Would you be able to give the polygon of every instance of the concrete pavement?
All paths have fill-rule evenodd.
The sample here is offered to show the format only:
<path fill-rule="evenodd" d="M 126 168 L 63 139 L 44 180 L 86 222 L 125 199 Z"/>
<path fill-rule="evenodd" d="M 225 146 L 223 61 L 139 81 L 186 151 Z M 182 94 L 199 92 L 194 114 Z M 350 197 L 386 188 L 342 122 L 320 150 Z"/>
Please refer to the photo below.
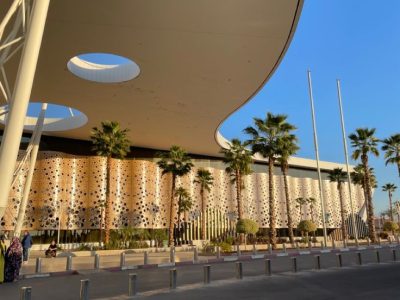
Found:
<path fill-rule="evenodd" d="M 325 295 L 343 294 L 341 290 L 329 290 L 335 281 L 341 283 L 349 268 L 358 274 L 352 275 L 346 280 L 352 281 L 354 276 L 368 277 L 371 282 L 365 282 L 366 288 L 377 285 L 388 287 L 386 280 L 376 276 L 372 281 L 370 274 L 379 274 L 387 272 L 395 274 L 400 273 L 400 264 L 394 263 L 392 249 L 388 248 L 373 250 L 361 250 L 363 266 L 358 266 L 358 260 L 357 251 L 341 252 L 343 265 L 341 269 L 337 267 L 338 259 L 336 253 L 326 253 L 320 254 L 322 271 L 311 271 L 315 266 L 315 255 L 305 255 L 297 256 L 298 269 L 300 273 L 292 274 L 292 257 L 283 256 L 279 257 L 271 257 L 271 263 L 273 276 L 264 279 L 265 266 L 264 259 L 243 261 L 244 280 L 249 288 L 241 288 L 242 293 L 234 292 L 237 286 L 244 286 L 235 279 L 236 262 L 215 263 L 211 265 L 211 286 L 203 287 L 203 265 L 184 265 L 177 267 L 178 277 L 178 292 L 169 293 L 169 267 L 153 269 L 140 269 L 128 271 L 104 270 L 92 270 L 80 271 L 78 275 L 68 276 L 57 276 L 46 278 L 26 279 L 15 283 L 0 285 L 0 299 L 18 299 L 19 289 L 23 286 L 32 286 L 32 299 L 79 299 L 80 279 L 90 279 L 90 299 L 126 299 L 128 287 L 128 273 L 136 273 L 138 277 L 138 285 L 139 297 L 153 299 L 186 299 L 196 297 L 200 298 L 209 297 L 213 299 L 222 299 L 225 294 L 230 295 L 229 299 L 239 299 L 239 295 L 243 295 L 240 299 L 269 299 L 264 294 L 265 280 L 270 280 L 272 290 L 276 293 L 288 293 L 286 297 L 297 298 L 296 294 L 291 294 L 293 279 L 296 278 L 294 286 L 299 285 L 297 291 L 300 291 L 305 283 L 296 279 L 305 276 L 314 276 L 319 279 L 332 273 L 326 280 L 333 282 L 322 284 L 320 298 L 312 296 L 312 299 L 340 299 Z M 376 250 L 380 253 L 381 265 L 377 264 Z M 276 278 L 290 278 L 286 281 L 282 280 L 274 285 Z M 214 293 L 208 292 L 214 289 Z M 318 288 L 314 285 L 313 290 Z"/>

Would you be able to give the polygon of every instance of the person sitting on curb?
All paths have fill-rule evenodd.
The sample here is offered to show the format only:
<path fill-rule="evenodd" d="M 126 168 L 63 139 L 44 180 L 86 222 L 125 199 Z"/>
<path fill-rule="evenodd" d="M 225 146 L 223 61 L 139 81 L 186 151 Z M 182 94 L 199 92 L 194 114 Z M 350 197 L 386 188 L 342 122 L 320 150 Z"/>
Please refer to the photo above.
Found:
<path fill-rule="evenodd" d="M 46 250 L 45 254 L 47 258 L 51 258 L 56 257 L 57 248 L 57 244 L 56 244 L 55 240 L 52 240 L 51 244 L 50 244 L 48 249 Z"/>

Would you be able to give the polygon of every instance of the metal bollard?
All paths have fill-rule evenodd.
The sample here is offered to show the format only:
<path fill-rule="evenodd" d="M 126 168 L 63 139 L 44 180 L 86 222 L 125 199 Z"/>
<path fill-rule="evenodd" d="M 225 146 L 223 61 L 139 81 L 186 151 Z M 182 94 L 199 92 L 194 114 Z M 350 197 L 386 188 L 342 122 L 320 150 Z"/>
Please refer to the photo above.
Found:
<path fill-rule="evenodd" d="M 199 258 L 198 260 L 198 251 L 197 247 L 194 247 L 193 252 L 194 250 L 194 259 L 193 257 L 194 262 L 198 262 Z"/>
<path fill-rule="evenodd" d="M 170 263 L 176 264 L 175 263 L 175 249 L 176 248 L 172 247 L 170 249 Z"/>
<path fill-rule="evenodd" d="M 256 255 L 257 253 L 256 244 L 253 244 L 253 255 Z"/>
<path fill-rule="evenodd" d="M 348 248 L 347 244 L 347 240 L 344 240 L 343 242 L 343 246 L 344 248 Z"/>
<path fill-rule="evenodd" d="M 376 251 L 376 256 L 378 265 L 380 262 L 380 252 L 378 251 Z"/>
<path fill-rule="evenodd" d="M 282 244 L 283 248 L 283 252 L 286 253 L 286 243 L 284 243 Z"/>
<path fill-rule="evenodd" d="M 126 255 L 123 251 L 120 255 L 120 266 L 122 269 L 125 265 L 126 261 Z"/>
<path fill-rule="evenodd" d="M 326 248 L 324 246 L 324 242 L 322 241 L 320 242 L 321 246 L 321 250 L 322 249 Z"/>
<path fill-rule="evenodd" d="M 316 255 L 315 258 L 315 269 L 320 270 L 321 268 L 321 266 L 320 255 Z"/>
<path fill-rule="evenodd" d="M 312 249 L 312 243 L 310 239 L 308 241 L 308 246 L 310 252 Z"/>
<path fill-rule="evenodd" d="M 342 255 L 341 254 L 337 254 L 337 257 L 338 267 L 342 267 Z"/>
<path fill-rule="evenodd" d="M 176 289 L 177 285 L 177 270 L 175 269 L 170 269 L 170 289 Z"/>
<path fill-rule="evenodd" d="M 148 263 L 148 252 L 146 251 L 144 251 L 144 265 L 147 265 Z"/>
<path fill-rule="evenodd" d="M 272 247 L 270 243 L 268 243 L 268 251 L 270 255 L 271 253 L 272 255 L 273 251 Z"/>
<path fill-rule="evenodd" d="M 236 262 L 236 278 L 241 280 L 242 278 L 243 280 L 243 271 L 242 262 Z"/>
<path fill-rule="evenodd" d="M 237 248 L 237 256 L 239 257 L 241 255 L 240 246 L 238 243 Z"/>
<path fill-rule="evenodd" d="M 203 266 L 204 276 L 204 284 L 210 284 L 211 278 L 211 265 L 205 265 Z"/>
<path fill-rule="evenodd" d="M 300 251 L 299 244 L 297 240 L 295 243 L 297 251 Z"/>
<path fill-rule="evenodd" d="M 367 237 L 366 241 L 367 239 L 367 246 L 369 247 L 371 244 L 369 237 Z"/>
<path fill-rule="evenodd" d="M 66 271 L 71 271 L 72 269 L 72 256 L 67 256 L 66 267 Z"/>
<path fill-rule="evenodd" d="M 217 246 L 217 259 L 220 259 L 221 257 L 221 250 L 220 246 Z"/>
<path fill-rule="evenodd" d="M 378 240 L 378 244 L 380 247 L 381 243 L 381 240 L 379 235 L 377 239 Z"/>
<path fill-rule="evenodd" d="M 297 258 L 295 257 L 290 258 L 292 259 L 292 271 L 295 273 L 297 273 Z"/>
<path fill-rule="evenodd" d="M 265 275 L 270 276 L 271 276 L 272 272 L 271 265 L 271 261 L 270 259 L 266 259 L 265 262 Z"/>
<path fill-rule="evenodd" d="M 95 269 L 99 269 L 100 267 L 100 258 L 99 254 L 95 254 L 94 259 L 94 267 Z"/>
<path fill-rule="evenodd" d="M 32 288 L 30 287 L 22 287 L 20 290 L 20 300 L 31 300 Z"/>
<path fill-rule="evenodd" d="M 83 279 L 85 280 L 81 280 L 80 295 L 80 300 L 89 300 L 89 283 L 90 283 L 89 279 Z"/>
<path fill-rule="evenodd" d="M 336 249 L 335 239 L 332 239 L 332 248 L 335 249 Z"/>
<path fill-rule="evenodd" d="M 396 255 L 396 251 L 394 248 L 392 251 L 393 257 L 393 261 L 396 261 L 397 259 Z"/>
<path fill-rule="evenodd" d="M 38 257 L 39 258 L 36 258 L 35 274 L 36 273 L 41 273 L 42 271 L 42 259 Z"/>
<path fill-rule="evenodd" d="M 357 252 L 358 264 L 361 265 L 362 265 L 362 259 L 361 252 Z"/>
<path fill-rule="evenodd" d="M 131 297 L 136 295 L 137 293 L 137 274 L 133 273 L 132 273 L 128 275 L 128 296 L 130 296 Z"/>
<path fill-rule="evenodd" d="M 389 244 L 390 246 L 392 244 L 392 240 L 390 236 L 389 235 L 387 239 Z"/>

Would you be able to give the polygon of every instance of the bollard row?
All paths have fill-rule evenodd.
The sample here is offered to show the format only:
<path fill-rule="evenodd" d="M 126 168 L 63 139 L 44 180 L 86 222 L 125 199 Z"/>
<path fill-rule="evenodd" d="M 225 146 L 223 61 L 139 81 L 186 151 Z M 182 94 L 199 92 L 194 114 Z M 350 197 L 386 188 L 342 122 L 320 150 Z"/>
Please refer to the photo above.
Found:
<path fill-rule="evenodd" d="M 137 282 L 137 274 L 133 273 L 128 275 L 128 296 L 131 297 L 136 296 L 138 291 Z M 80 287 L 80 300 L 89 300 L 89 293 L 90 279 L 82 279 Z M 176 289 L 177 287 L 177 268 L 169 269 L 169 285 L 171 290 Z M 203 280 L 205 285 L 211 284 L 211 265 L 203 265 Z M 22 287 L 20 291 L 20 300 L 31 300 L 32 291 L 32 287 Z M 236 277 L 239 281 L 243 279 L 243 266 L 242 262 L 236 262 L 235 265 Z M 272 276 L 271 262 L 270 259 L 264 259 L 265 267 L 265 276 Z M 293 273 L 297 273 L 298 271 L 297 257 L 291 257 L 290 259 Z M 321 270 L 321 259 L 320 255 L 315 255 L 315 270 Z M 336 254 L 337 262 L 337 267 L 343 267 L 342 253 Z M 41 273 L 41 258 L 36 258 L 36 273 Z M 98 269 L 100 262 L 100 258 L 97 253 L 94 257 L 95 261 L 94 262 L 95 268 Z M 356 252 L 357 261 L 360 266 L 363 264 L 361 252 Z M 67 269 L 71 269 L 72 261 L 72 256 L 67 256 Z M 379 250 L 375 251 L 377 264 L 381 262 Z M 392 253 L 393 261 L 397 261 L 397 256 L 396 249 L 392 249 Z M 121 266 L 125 266 L 125 253 L 121 253 Z M 145 264 L 147 263 L 148 255 L 147 250 L 144 254 Z M 173 248 L 170 254 L 175 254 Z"/>

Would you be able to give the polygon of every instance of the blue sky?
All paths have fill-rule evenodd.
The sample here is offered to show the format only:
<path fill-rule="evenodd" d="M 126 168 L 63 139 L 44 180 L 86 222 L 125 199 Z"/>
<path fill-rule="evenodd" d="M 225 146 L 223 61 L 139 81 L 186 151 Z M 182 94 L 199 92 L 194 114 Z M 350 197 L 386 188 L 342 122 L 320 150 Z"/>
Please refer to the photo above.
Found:
<path fill-rule="evenodd" d="M 301 157 L 314 158 L 311 117 L 308 94 L 306 72 L 309 67 L 312 73 L 321 160 L 340 162 L 344 161 L 336 87 L 336 78 L 341 79 L 343 103 L 347 133 L 351 133 L 356 127 L 376 127 L 379 139 L 400 131 L 398 117 L 400 106 L 400 20 L 399 16 L 400 0 L 387 0 L 383 2 L 368 0 L 359 1 L 339 0 L 307 0 L 304 5 L 301 17 L 293 40 L 287 53 L 275 74 L 265 86 L 250 102 L 224 122 L 221 128 L 222 134 L 228 138 L 238 137 L 246 140 L 245 135 L 241 132 L 246 126 L 251 125 L 253 117 L 265 117 L 266 111 L 288 114 L 290 122 L 297 126 L 301 149 L 297 155 Z M 382 153 L 379 158 L 371 158 L 370 165 L 375 168 L 379 186 L 374 195 L 374 202 L 377 213 L 388 208 L 387 194 L 382 192 L 380 187 L 385 183 L 392 182 L 400 187 L 399 177 L 394 166 L 385 167 Z M 400 199 L 400 192 L 395 192 L 395 200 Z"/>

